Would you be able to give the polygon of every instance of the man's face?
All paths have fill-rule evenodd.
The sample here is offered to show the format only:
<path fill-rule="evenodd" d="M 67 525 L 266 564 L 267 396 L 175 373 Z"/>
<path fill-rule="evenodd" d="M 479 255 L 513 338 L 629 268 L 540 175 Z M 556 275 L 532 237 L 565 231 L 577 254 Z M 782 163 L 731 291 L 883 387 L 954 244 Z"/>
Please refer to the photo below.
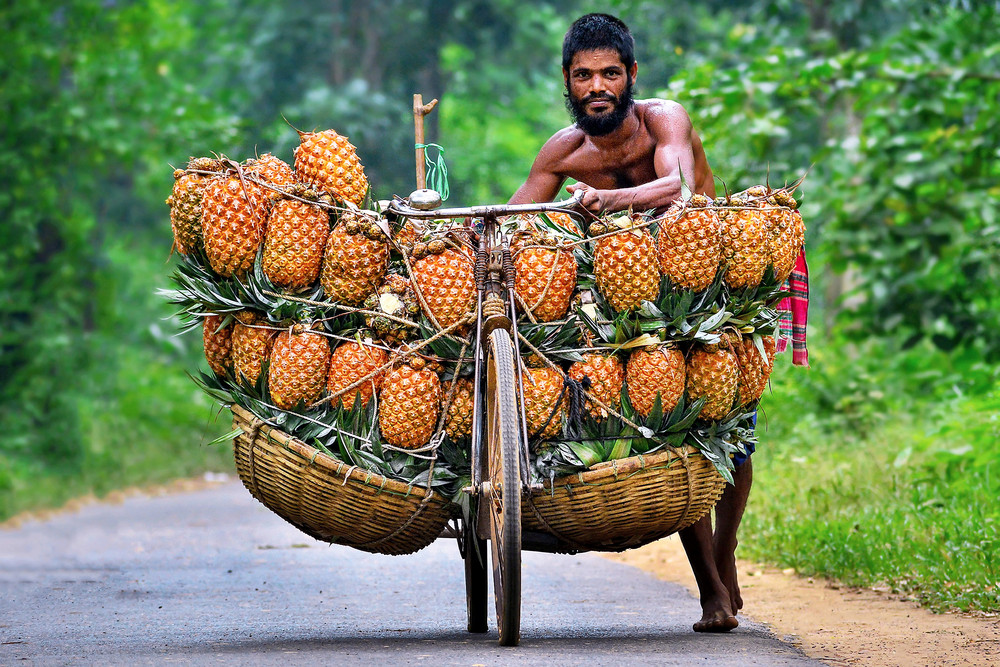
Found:
<path fill-rule="evenodd" d="M 567 106 L 578 126 L 586 133 L 593 136 L 601 136 L 613 132 L 623 123 L 633 104 L 632 91 L 636 68 L 635 64 L 628 70 L 615 50 L 609 49 L 579 51 L 575 54 L 568 70 L 564 70 Z"/>

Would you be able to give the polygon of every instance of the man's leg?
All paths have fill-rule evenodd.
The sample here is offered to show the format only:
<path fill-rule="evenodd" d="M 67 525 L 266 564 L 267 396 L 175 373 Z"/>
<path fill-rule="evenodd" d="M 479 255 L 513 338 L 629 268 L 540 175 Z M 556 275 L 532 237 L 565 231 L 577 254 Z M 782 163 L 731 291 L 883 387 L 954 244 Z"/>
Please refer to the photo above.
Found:
<path fill-rule="evenodd" d="M 735 617 L 730 595 L 720 579 L 713 553 L 713 540 L 711 516 L 707 515 L 689 528 L 682 530 L 679 534 L 697 582 L 703 614 L 701 620 L 693 625 L 695 632 L 726 632 L 738 626 L 738 621 Z"/>
<path fill-rule="evenodd" d="M 716 523 L 712 546 L 717 571 L 721 581 L 731 596 L 731 610 L 735 614 L 742 608 L 743 604 L 737 579 L 735 551 L 738 544 L 737 533 L 748 499 L 752 483 L 752 458 L 748 458 L 733 471 L 734 484 L 726 487 L 723 495 L 716 506 Z"/>

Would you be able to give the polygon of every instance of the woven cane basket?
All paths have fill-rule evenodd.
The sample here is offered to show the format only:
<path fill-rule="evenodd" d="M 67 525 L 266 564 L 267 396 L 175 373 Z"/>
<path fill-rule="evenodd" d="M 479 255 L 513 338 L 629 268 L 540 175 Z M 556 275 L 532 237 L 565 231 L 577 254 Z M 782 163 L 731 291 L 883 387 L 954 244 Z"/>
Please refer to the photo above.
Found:
<path fill-rule="evenodd" d="M 644 545 L 690 526 L 708 513 L 723 493 L 725 482 L 711 463 L 692 447 L 612 461 L 586 471 L 554 480 L 526 496 L 522 508 L 522 524 L 525 529 L 553 534 L 570 551 L 620 551 Z"/>
<path fill-rule="evenodd" d="M 305 533 L 319 540 L 346 545 L 368 552 L 395 555 L 409 554 L 424 548 L 437 538 L 452 515 L 448 504 L 440 494 L 429 494 L 423 487 L 413 487 L 343 463 L 271 426 L 241 407 L 233 405 L 234 427 L 242 431 L 234 441 L 234 453 L 238 475 L 251 495 L 272 511 Z"/>

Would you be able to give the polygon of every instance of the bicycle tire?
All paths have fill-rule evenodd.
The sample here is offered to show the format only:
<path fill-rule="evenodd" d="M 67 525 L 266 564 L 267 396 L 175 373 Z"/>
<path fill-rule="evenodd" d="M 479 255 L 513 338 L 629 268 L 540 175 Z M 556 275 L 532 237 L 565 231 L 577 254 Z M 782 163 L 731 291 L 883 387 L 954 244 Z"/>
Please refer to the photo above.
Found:
<path fill-rule="evenodd" d="M 490 498 L 484 498 L 490 509 L 491 550 L 499 644 L 503 646 L 516 646 L 520 639 L 521 585 L 521 536 L 520 421 L 518 415 L 516 396 L 516 380 L 512 345 L 510 335 L 505 329 L 496 329 L 490 333 L 486 393 L 486 423 Z"/>

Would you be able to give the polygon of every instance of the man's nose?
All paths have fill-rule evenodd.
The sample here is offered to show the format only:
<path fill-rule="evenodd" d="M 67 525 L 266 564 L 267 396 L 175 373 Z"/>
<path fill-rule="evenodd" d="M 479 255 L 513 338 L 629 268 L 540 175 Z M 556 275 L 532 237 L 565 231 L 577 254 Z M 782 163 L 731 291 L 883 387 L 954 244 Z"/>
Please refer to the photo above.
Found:
<path fill-rule="evenodd" d="M 590 88 L 589 92 L 592 94 L 597 93 L 605 93 L 607 90 L 607 82 L 600 74 L 592 76 L 590 83 Z"/>

